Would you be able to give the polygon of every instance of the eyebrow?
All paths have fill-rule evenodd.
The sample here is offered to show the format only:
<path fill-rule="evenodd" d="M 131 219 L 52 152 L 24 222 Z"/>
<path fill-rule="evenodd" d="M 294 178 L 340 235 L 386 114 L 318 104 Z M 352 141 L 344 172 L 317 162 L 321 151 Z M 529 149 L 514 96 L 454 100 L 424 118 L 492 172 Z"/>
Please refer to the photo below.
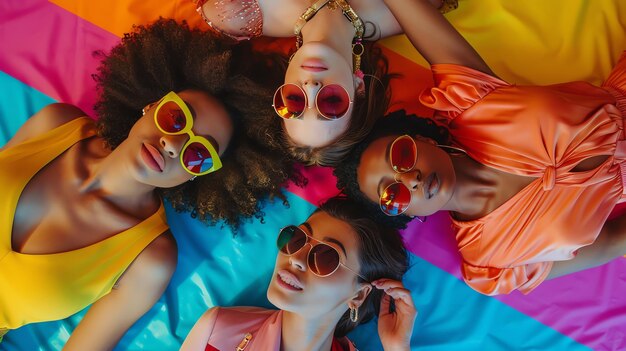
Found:
<path fill-rule="evenodd" d="M 328 237 L 324 237 L 323 240 L 333 243 L 334 243 L 339 246 L 342 250 L 345 256 L 347 257 L 347 254 L 345 248 L 342 243 L 337 240 L 333 238 Z"/>
<path fill-rule="evenodd" d="M 344 245 L 339 241 L 333 238 L 325 236 L 322 240 L 333 243 L 339 246 L 342 250 L 345 256 L 347 257 L 347 254 Z M 304 225 L 307 229 L 309 232 L 312 237 L 313 235 L 313 230 L 311 226 L 308 222 L 305 222 L 301 225 Z"/>

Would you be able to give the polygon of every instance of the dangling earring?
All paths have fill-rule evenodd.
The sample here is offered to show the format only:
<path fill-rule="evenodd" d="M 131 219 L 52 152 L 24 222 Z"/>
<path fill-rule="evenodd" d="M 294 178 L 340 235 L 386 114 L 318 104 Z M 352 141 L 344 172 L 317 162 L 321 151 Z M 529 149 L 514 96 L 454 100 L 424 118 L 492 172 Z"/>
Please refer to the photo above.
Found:
<path fill-rule="evenodd" d="M 143 109 L 142 107 L 142 115 L 145 116 L 146 112 L 145 106 Z"/>
<path fill-rule="evenodd" d="M 192 176 L 189 180 L 190 182 L 195 180 L 197 177 L 198 176 L 193 175 L 195 176 Z"/>
<path fill-rule="evenodd" d="M 364 74 L 360 68 L 361 68 L 361 57 L 364 52 L 364 47 L 362 43 L 361 39 L 356 39 L 354 44 L 352 46 L 353 62 L 354 72 L 356 76 L 362 79 L 364 78 Z"/>
<path fill-rule="evenodd" d="M 452 155 L 467 155 L 467 152 L 464 150 L 460 148 L 452 146 L 446 145 L 437 144 L 437 146 L 443 149 Z"/>
<path fill-rule="evenodd" d="M 356 323 L 358 320 L 358 308 L 356 308 L 350 307 L 350 320 L 354 323 Z"/>

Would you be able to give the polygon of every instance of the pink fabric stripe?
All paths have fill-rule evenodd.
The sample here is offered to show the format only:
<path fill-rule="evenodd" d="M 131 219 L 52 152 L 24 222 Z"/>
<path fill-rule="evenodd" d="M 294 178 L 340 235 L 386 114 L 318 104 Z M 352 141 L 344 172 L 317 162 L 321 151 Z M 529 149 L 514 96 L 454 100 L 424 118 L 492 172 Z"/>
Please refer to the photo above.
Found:
<path fill-rule="evenodd" d="M 0 56 L 0 69 L 6 73 L 56 100 L 75 104 L 93 117 L 93 105 L 96 97 L 95 84 L 91 76 L 96 70 L 99 61 L 91 54 L 96 50 L 102 49 L 107 50 L 119 42 L 119 38 L 49 2 L 41 0 L 9 0 L 0 2 L 0 41 L 2 45 Z"/>
<path fill-rule="evenodd" d="M 328 167 L 312 166 L 308 167 L 298 166 L 303 174 L 308 180 L 308 184 L 304 187 L 299 187 L 290 182 L 286 187 L 286 190 L 302 198 L 316 206 L 318 206 L 324 201 L 338 194 L 339 192 L 336 187 L 336 179 L 332 172 L 332 168 Z"/>
<path fill-rule="evenodd" d="M 456 243 L 452 229 L 452 225 L 447 212 L 441 211 L 433 215 L 429 216 L 426 222 L 421 223 L 417 220 L 413 220 L 403 232 L 403 237 L 408 250 L 458 278 L 461 279 L 460 266 L 460 257 L 458 253 Z"/>

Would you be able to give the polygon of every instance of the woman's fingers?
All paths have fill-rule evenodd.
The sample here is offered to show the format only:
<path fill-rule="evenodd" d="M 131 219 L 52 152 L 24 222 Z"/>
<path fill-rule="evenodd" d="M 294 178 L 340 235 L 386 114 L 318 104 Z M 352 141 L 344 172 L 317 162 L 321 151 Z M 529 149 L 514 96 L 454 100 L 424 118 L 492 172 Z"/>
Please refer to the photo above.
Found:
<path fill-rule="evenodd" d="M 385 290 L 389 288 L 402 287 L 404 287 L 401 281 L 394 280 L 390 279 L 379 279 L 377 280 L 372 282 L 372 285 L 379 289 Z"/>
<path fill-rule="evenodd" d="M 403 310 L 405 306 L 401 306 L 403 302 L 408 308 L 415 309 L 413 301 L 409 290 L 402 288 L 390 288 L 385 290 L 386 295 L 394 299 L 396 304 L 396 310 Z"/>
<path fill-rule="evenodd" d="M 384 294 L 381 300 L 380 306 L 379 317 L 385 316 L 386 315 L 390 313 L 390 309 L 391 299 L 390 295 Z"/>
<path fill-rule="evenodd" d="M 384 290 L 385 294 L 381 300 L 381 313 L 388 313 L 389 309 L 390 299 L 392 298 L 396 304 L 396 309 L 404 312 L 408 312 L 415 309 L 414 303 L 409 290 L 405 288 L 402 282 L 389 279 L 380 279 L 372 282 L 372 285 L 379 289 Z M 382 306 L 384 302 L 385 306 Z"/>

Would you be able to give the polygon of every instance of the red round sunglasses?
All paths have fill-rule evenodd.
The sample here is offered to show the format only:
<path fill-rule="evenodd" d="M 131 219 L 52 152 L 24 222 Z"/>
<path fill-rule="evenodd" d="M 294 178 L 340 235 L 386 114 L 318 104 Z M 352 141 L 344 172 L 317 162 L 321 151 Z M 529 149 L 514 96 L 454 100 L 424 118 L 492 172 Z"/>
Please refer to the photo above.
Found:
<path fill-rule="evenodd" d="M 348 91 L 342 86 L 338 84 L 323 85 L 317 92 L 315 96 L 315 106 L 321 116 L 329 120 L 334 120 L 345 116 L 349 110 L 350 106 L 353 102 L 350 98 Z M 273 100 L 273 106 L 278 116 L 284 119 L 288 119 L 299 118 L 308 107 L 308 100 L 307 95 L 302 87 L 296 84 L 290 83 L 281 85 L 276 91 Z"/>

